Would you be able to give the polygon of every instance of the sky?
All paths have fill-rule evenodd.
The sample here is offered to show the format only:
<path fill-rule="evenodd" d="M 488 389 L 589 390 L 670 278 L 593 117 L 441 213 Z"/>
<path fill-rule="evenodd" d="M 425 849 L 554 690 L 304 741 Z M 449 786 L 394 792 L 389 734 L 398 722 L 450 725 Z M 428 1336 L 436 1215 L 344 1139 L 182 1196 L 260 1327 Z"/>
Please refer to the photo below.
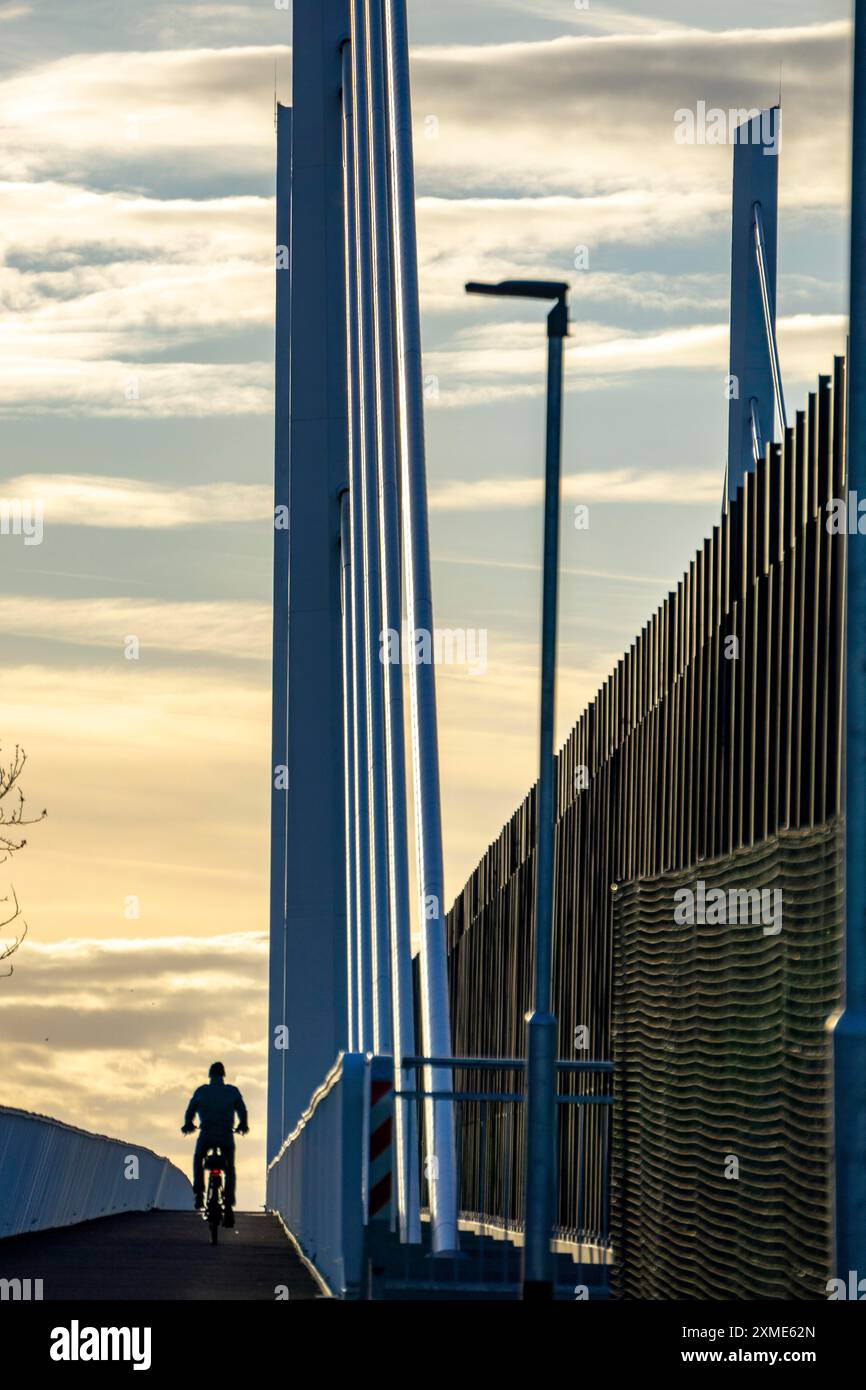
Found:
<path fill-rule="evenodd" d="M 264 1124 L 273 430 L 274 97 L 291 102 L 291 13 L 271 1 L 0 0 L 0 501 L 43 501 L 42 544 L 0 534 L 0 623 L 5 655 L 0 740 L 4 758 L 24 746 L 27 805 L 50 812 L 21 853 L 0 868 L 1 895 L 13 886 L 30 931 L 0 992 L 4 1061 L 1 1100 L 187 1158 L 178 1130 L 185 1100 L 215 1055 L 246 1094 L 254 1128 L 242 1155 L 241 1180 L 258 1201 Z M 731 0 L 723 7 L 683 1 L 409 0 L 436 625 L 486 635 L 484 668 L 444 664 L 438 669 L 447 886 L 453 898 L 535 778 L 545 339 L 537 308 L 467 300 L 464 281 L 518 275 L 570 280 L 573 319 L 567 355 L 558 741 L 680 574 L 719 515 L 726 444 L 731 147 L 675 143 L 675 112 L 690 107 L 761 107 L 784 95 L 778 306 L 781 361 L 790 414 L 845 343 L 850 9 L 838 0 Z M 574 507 L 589 507 L 588 530 L 573 526 Z"/>

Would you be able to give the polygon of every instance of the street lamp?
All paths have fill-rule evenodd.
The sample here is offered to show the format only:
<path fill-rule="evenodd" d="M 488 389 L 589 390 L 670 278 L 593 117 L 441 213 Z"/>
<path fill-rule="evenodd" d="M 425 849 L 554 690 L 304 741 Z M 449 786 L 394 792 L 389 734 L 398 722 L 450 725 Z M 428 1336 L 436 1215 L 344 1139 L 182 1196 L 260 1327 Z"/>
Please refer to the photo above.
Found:
<path fill-rule="evenodd" d="M 556 1080 L 557 1029 L 551 1006 L 551 980 L 554 846 L 554 732 L 562 410 L 562 375 L 563 341 L 568 334 L 567 283 L 511 280 L 494 285 L 467 283 L 466 292 L 506 298 L 529 298 L 555 302 L 548 316 L 548 359 L 544 534 L 539 774 L 536 827 L 535 949 L 534 1010 L 528 1022 L 526 1185 L 522 1290 L 524 1299 L 551 1299 L 553 1295 L 552 1230 L 554 1224 L 557 1121 Z"/>

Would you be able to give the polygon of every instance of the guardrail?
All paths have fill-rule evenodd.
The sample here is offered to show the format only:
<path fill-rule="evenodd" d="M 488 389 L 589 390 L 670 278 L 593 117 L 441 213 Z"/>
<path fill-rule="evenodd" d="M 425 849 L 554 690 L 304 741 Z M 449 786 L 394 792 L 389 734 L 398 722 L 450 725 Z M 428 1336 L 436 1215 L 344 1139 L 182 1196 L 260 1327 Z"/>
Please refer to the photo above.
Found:
<path fill-rule="evenodd" d="M 0 1107 L 0 1238 L 64 1226 L 125 1212 L 193 1209 L 192 1186 L 180 1170 L 168 1160 L 143 1147 L 83 1131 L 58 1120 L 9 1107 Z"/>
<path fill-rule="evenodd" d="M 278 1215 L 302 1253 L 334 1296 L 351 1299 L 362 1296 L 365 1250 L 365 1203 L 367 1176 L 365 1137 L 368 1127 L 368 1094 L 367 1059 L 359 1053 L 342 1053 L 310 1102 L 308 1107 L 267 1168 L 267 1208 Z"/>
<path fill-rule="evenodd" d="M 522 1236 L 525 1175 L 525 1095 L 521 1087 L 527 1063 L 522 1059 L 455 1057 L 445 1058 L 404 1058 L 404 1067 L 420 1072 L 424 1068 L 456 1073 L 454 1085 L 442 1091 L 442 1097 L 458 1105 L 458 1185 L 462 1225 L 499 1231 L 504 1237 Z M 555 1065 L 561 1085 L 556 1096 L 559 1119 L 558 1142 L 558 1183 L 569 1190 L 573 1220 L 553 1232 L 556 1243 L 576 1248 L 593 1247 L 600 1253 L 609 1247 L 608 1157 L 610 1145 L 610 1109 L 615 1101 L 612 1093 L 613 1063 L 609 1061 L 559 1061 Z M 419 1103 L 430 1094 L 422 1085 L 412 1090 L 395 1091 L 395 1103 Z M 587 1116 L 594 1114 L 602 1160 L 595 1164 L 595 1145 L 587 1144 Z M 427 1193 L 434 1177 L 427 1163 L 423 1167 Z"/>
<path fill-rule="evenodd" d="M 395 1105 L 422 1110 L 429 1093 L 421 1081 L 414 1089 L 393 1090 L 393 1059 L 357 1053 L 342 1053 L 267 1169 L 267 1208 L 277 1216 L 325 1291 L 341 1299 L 424 1296 L 434 1290 L 476 1297 L 514 1295 L 519 1279 L 518 1247 L 523 1243 L 523 1059 L 405 1057 L 405 1068 L 416 1073 L 432 1067 L 446 1074 L 447 1089 L 435 1092 L 436 1100 L 454 1104 L 458 1121 L 457 1167 L 459 1179 L 461 1257 L 430 1259 L 429 1194 L 436 1177 L 435 1160 L 419 1152 L 427 1208 L 420 1244 L 400 1244 L 393 1202 L 392 1141 Z M 560 1182 L 575 1194 L 577 1221 L 552 1233 L 560 1260 L 559 1285 L 592 1285 L 596 1296 L 605 1296 L 609 1246 L 607 1175 L 613 1063 L 564 1061 L 557 1064 L 561 1155 L 578 1155 L 578 1165 L 560 1169 Z M 602 1131 L 602 1164 L 596 1171 L 594 1146 L 586 1144 L 582 1126 L 592 1113 Z M 582 1134 L 576 1145 L 564 1131 L 575 1124 Z M 591 1219 L 589 1206 L 600 1211 L 601 1220 Z M 598 1184 L 598 1202 L 587 1200 Z"/>
<path fill-rule="evenodd" d="M 395 1232 L 370 1224 L 367 1231 L 369 1254 L 369 1297 L 381 1299 L 439 1297 L 481 1299 L 519 1298 L 524 1227 L 523 1198 L 525 1182 L 525 1063 L 524 1059 L 460 1057 L 404 1057 L 405 1070 L 419 1074 L 416 1085 L 393 1092 L 393 1106 L 417 1112 L 422 1180 L 422 1244 L 400 1244 Z M 555 1258 L 557 1298 L 608 1298 L 608 1271 L 612 1260 L 607 1179 L 613 1098 L 613 1064 L 609 1061 L 581 1062 L 558 1062 L 559 1187 L 570 1195 L 567 1207 L 575 1219 L 551 1232 Z M 454 1106 L 457 1162 L 459 1253 L 433 1255 L 430 1237 L 430 1196 L 439 1175 L 424 1132 L 424 1105 L 430 1099 Z M 441 1088 L 432 1091 L 420 1077 L 429 1068 L 441 1073 Z M 591 1120 L 600 1142 L 589 1142 L 587 1127 Z M 595 1162 L 598 1147 L 602 1163 Z"/>

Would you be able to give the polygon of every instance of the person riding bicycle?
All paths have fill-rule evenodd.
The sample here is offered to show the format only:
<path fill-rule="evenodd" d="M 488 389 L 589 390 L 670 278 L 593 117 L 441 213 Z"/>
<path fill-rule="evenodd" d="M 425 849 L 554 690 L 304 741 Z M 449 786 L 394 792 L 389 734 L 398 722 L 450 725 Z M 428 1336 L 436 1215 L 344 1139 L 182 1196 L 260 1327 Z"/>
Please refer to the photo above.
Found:
<path fill-rule="evenodd" d="M 199 1115 L 200 1131 L 193 1158 L 193 1183 L 196 1209 L 201 1210 L 204 1205 L 204 1172 L 206 1156 L 211 1149 L 220 1148 L 225 1178 L 225 1208 L 224 1225 L 230 1227 L 234 1225 L 233 1209 L 235 1202 L 235 1163 L 234 1120 L 236 1114 L 239 1122 L 238 1133 L 245 1134 L 249 1132 L 247 1108 L 237 1087 L 225 1083 L 225 1066 L 220 1062 L 214 1062 L 209 1069 L 209 1084 L 199 1086 L 189 1100 L 181 1133 L 188 1134 L 195 1131 L 194 1116 Z"/>

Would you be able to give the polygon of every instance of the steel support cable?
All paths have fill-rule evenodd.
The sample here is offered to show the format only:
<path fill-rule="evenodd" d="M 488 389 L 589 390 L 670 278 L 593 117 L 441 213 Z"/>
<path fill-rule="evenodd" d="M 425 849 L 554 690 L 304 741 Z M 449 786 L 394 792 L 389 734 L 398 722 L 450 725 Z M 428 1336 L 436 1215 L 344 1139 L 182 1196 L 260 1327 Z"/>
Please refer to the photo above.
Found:
<path fill-rule="evenodd" d="M 759 420 L 756 398 L 752 398 L 750 405 L 750 416 L 753 456 L 756 467 L 764 457 L 764 443 Z"/>
<path fill-rule="evenodd" d="M 401 1058 L 415 1052 L 411 957 L 404 709 L 403 705 L 401 552 L 395 385 L 394 299 L 387 124 L 384 61 L 382 0 L 366 0 L 366 54 L 368 85 L 376 375 L 379 505 L 383 624 L 389 640 L 382 646 L 388 656 L 384 666 L 391 972 L 395 1085 L 402 1091 Z M 401 1239 L 420 1242 L 415 1107 L 400 1101 L 396 1104 L 397 1192 Z"/>
<path fill-rule="evenodd" d="M 355 896 L 354 953 L 356 1009 L 354 1035 L 349 1042 L 362 1053 L 373 1048 L 372 967 L 372 885 L 369 837 L 370 805 L 368 687 L 364 561 L 363 489 L 358 318 L 358 288 L 354 128 L 350 47 L 346 43 L 342 53 L 343 83 L 345 248 L 346 272 L 349 475 L 349 516 L 350 550 L 353 560 L 350 573 L 352 640 L 351 645 L 351 676 L 353 689 L 354 825 L 356 891 Z"/>
<path fill-rule="evenodd" d="M 775 307 L 771 296 L 761 204 L 756 202 L 753 208 L 753 220 L 756 257 L 760 283 L 768 352 L 772 371 L 777 410 L 783 437 L 787 426 L 787 420 L 776 334 L 775 319 Z"/>
<path fill-rule="evenodd" d="M 384 668 L 381 658 L 382 649 L 381 564 L 378 521 L 376 367 L 372 266 L 372 221 L 370 179 L 370 140 L 367 92 L 365 17 L 362 0 L 351 0 L 351 56 L 355 149 L 354 173 L 355 190 L 359 365 L 366 632 L 366 668 L 368 687 L 368 747 L 370 786 L 371 927 L 373 986 L 373 1048 L 379 1054 L 390 1052 L 393 1034 L 390 973 L 390 941 L 388 891 L 387 805 L 384 712 Z"/>
<path fill-rule="evenodd" d="M 354 685 L 352 665 L 352 596 L 350 528 L 350 506 L 348 492 L 341 496 L 340 533 L 341 571 L 341 625 L 342 647 L 345 830 L 346 850 L 347 1012 L 347 1034 L 349 1051 L 358 1051 L 357 974 L 357 913 L 356 904 L 357 878 L 355 856 L 356 847 L 355 776 L 355 732 Z"/>
<path fill-rule="evenodd" d="M 434 663 L 414 661 L 415 633 L 425 634 L 431 646 L 434 633 L 427 498 L 422 364 L 408 32 L 405 0 L 387 0 L 385 8 L 387 82 L 392 169 L 393 226 L 396 284 L 406 605 L 411 650 L 410 677 L 415 825 L 421 945 L 420 953 L 421 1023 L 424 1055 L 442 1057 L 451 1055 L 451 1037 L 442 840 L 440 779 Z M 433 1099 L 426 1101 L 427 1129 L 435 1179 L 430 1185 L 433 1251 L 440 1252 L 458 1248 L 455 1128 L 452 1103 Z M 452 1075 L 439 1069 L 425 1072 L 425 1090 L 432 1093 L 452 1090 Z"/>

